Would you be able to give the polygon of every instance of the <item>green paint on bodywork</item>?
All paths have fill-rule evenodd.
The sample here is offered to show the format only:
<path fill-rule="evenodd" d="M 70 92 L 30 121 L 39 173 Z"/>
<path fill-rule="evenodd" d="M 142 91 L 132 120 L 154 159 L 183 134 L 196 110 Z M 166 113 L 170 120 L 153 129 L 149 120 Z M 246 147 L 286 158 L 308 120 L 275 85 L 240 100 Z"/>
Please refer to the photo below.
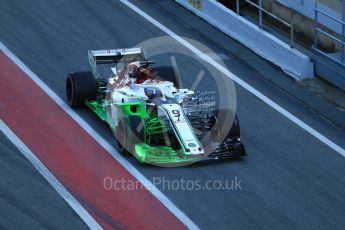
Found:
<path fill-rule="evenodd" d="M 96 114 L 101 120 L 106 121 L 107 121 L 107 118 L 105 110 L 101 104 L 100 105 L 97 101 L 91 100 L 93 101 L 85 101 L 85 103 L 92 111 L 96 113 Z"/>
<path fill-rule="evenodd" d="M 153 118 L 149 120 L 148 120 L 145 125 L 147 134 L 148 135 L 163 134 L 169 131 L 170 129 L 170 128 L 166 126 L 162 120 L 163 119 L 157 118 Z"/>
<path fill-rule="evenodd" d="M 200 160 L 200 158 L 192 157 L 194 158 L 187 157 L 183 150 L 175 150 L 171 147 L 167 146 L 154 146 L 146 144 L 150 142 L 150 135 L 163 135 L 167 133 L 170 129 L 170 127 L 167 127 L 162 119 L 155 117 L 150 117 L 146 111 L 145 104 L 141 102 L 128 102 L 126 103 L 118 103 L 113 105 L 117 106 L 122 107 L 122 110 L 118 110 L 124 113 L 120 116 L 123 117 L 130 115 L 135 115 L 139 116 L 145 120 L 146 143 L 142 143 L 134 145 L 134 151 L 133 155 L 138 159 L 140 163 L 167 164 L 175 164 L 188 162 L 192 162 Z M 101 104 L 95 100 L 90 101 L 85 101 L 85 104 L 102 120 L 108 123 L 112 128 L 114 121 L 108 120 L 104 104 L 104 99 Z"/>
<path fill-rule="evenodd" d="M 133 102 L 129 103 L 118 103 L 114 104 L 115 106 L 122 107 L 122 110 L 123 116 L 132 115 L 136 115 L 142 117 L 140 118 L 144 118 L 146 117 L 146 113 L 144 104 L 141 102 Z M 101 104 L 97 101 L 95 100 L 87 101 L 86 99 L 85 103 L 100 119 L 106 122 L 111 126 L 113 126 L 114 121 L 112 121 L 108 120 L 104 104 L 104 99 Z"/>
<path fill-rule="evenodd" d="M 138 159 L 140 163 L 166 164 L 192 162 L 200 160 L 201 158 L 194 157 L 192 158 L 186 157 L 186 155 L 182 153 L 179 153 L 179 151 L 175 151 L 173 148 L 166 146 L 151 146 L 147 144 L 143 143 L 141 144 L 136 144 L 135 147 L 134 156 Z"/>
<path fill-rule="evenodd" d="M 130 115 L 135 115 L 139 116 L 144 119 L 146 116 L 145 106 L 143 102 L 137 101 L 139 102 L 134 102 L 118 103 L 114 104 L 114 105 L 122 107 L 123 115 L 127 116 Z"/>

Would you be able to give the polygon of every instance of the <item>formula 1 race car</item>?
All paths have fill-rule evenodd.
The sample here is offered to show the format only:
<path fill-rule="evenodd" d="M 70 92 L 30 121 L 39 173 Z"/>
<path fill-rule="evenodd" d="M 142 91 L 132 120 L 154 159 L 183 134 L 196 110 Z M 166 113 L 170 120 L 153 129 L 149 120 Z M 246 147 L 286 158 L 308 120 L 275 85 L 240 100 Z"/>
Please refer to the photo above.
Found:
<path fill-rule="evenodd" d="M 240 141 L 240 129 L 236 114 L 232 126 L 221 141 L 219 137 L 219 131 L 222 125 L 217 119 L 217 109 L 215 109 L 215 92 L 194 92 L 187 89 L 177 89 L 173 82 L 162 80 L 159 71 L 153 68 L 154 61 L 147 60 L 145 54 L 141 48 L 130 48 L 128 49 L 96 50 L 89 50 L 88 55 L 93 72 L 73 72 L 68 74 L 66 82 L 66 92 L 69 105 L 75 107 L 86 105 L 101 119 L 107 123 L 115 135 L 119 151 L 123 153 L 131 153 L 142 163 L 148 163 L 161 165 L 166 164 L 181 164 L 203 160 L 213 159 L 236 158 L 245 155 L 244 145 Z"/>

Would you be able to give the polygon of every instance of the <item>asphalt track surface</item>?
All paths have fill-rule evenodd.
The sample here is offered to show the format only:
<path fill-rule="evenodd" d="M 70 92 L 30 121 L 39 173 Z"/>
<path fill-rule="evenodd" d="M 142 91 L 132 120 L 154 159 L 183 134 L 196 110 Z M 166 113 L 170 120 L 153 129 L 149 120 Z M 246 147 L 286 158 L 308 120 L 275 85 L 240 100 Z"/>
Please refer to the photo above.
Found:
<path fill-rule="evenodd" d="M 70 208 L 56 192 L 23 156 L 17 148 L 0 132 L 0 147 L 1 151 L 0 172 L 0 191 L 1 195 L 0 202 L 0 229 L 65 229 L 69 228 L 78 229 L 87 229 L 87 227 L 82 221 Z"/>
<path fill-rule="evenodd" d="M 337 153 L 291 122 L 241 87 L 236 87 L 237 97 L 237 112 L 241 121 L 242 140 L 246 146 L 249 156 L 243 160 L 178 168 L 163 168 L 142 166 L 129 156 L 128 160 L 149 179 L 159 178 L 167 180 L 200 180 L 202 184 L 209 180 L 224 180 L 240 179 L 242 189 L 234 190 L 169 190 L 157 185 L 164 193 L 201 228 L 210 229 L 269 229 L 343 229 L 345 225 L 345 159 Z M 10 49 L 51 88 L 62 98 L 65 98 L 65 78 L 67 72 L 88 69 L 87 56 L 87 49 L 130 47 L 149 39 L 165 35 L 164 33 L 121 3 L 115 0 L 99 1 L 71 1 L 67 0 L 55 1 L 7 1 L 1 0 L 0 39 Z M 231 71 L 338 144 L 344 148 L 345 144 L 345 135 L 343 130 L 326 121 L 277 87 L 259 77 L 260 73 L 279 77 L 283 74 L 195 16 L 189 13 L 171 1 L 132 1 L 146 12 L 179 35 L 198 40 L 218 53 Z M 79 114 L 86 120 L 110 143 L 114 143 L 114 137 L 105 124 L 101 123 L 89 110 L 78 110 Z M 197 63 L 186 65 L 186 57 L 181 57 L 179 68 L 185 85 L 191 85 L 195 80 L 187 76 L 201 68 Z M 215 83 L 205 78 L 199 87 L 206 87 Z M 260 72 L 252 67 L 262 66 Z M 161 59 L 170 59 L 168 55 Z M 339 112 L 339 117 L 345 116 Z"/>

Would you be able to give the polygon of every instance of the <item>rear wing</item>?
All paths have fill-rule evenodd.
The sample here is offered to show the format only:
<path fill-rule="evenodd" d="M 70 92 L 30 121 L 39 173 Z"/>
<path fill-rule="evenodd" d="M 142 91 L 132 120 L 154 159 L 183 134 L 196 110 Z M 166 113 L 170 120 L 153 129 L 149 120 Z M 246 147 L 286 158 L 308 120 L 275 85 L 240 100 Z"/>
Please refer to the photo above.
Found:
<path fill-rule="evenodd" d="M 143 48 L 125 48 L 124 49 L 120 49 L 98 50 L 88 50 L 88 55 L 89 61 L 92 67 L 96 67 L 96 65 L 101 64 L 106 64 L 117 63 L 121 60 L 123 62 L 129 62 L 146 60 L 146 56 L 142 49 Z"/>

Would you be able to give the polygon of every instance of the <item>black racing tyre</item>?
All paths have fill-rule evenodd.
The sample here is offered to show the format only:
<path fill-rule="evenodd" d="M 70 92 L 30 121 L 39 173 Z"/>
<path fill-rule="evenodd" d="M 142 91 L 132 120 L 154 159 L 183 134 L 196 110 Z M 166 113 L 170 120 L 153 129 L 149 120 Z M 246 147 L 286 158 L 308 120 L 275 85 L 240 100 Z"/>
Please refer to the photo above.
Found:
<path fill-rule="evenodd" d="M 134 144 L 143 143 L 145 139 L 145 126 L 144 121 L 141 117 L 133 115 L 129 115 L 128 117 L 127 115 L 127 121 L 131 131 L 131 143 Z"/>
<path fill-rule="evenodd" d="M 155 72 L 156 70 L 158 74 L 157 79 L 164 81 L 170 81 L 174 83 L 174 86 L 180 88 L 181 86 L 180 79 L 178 79 L 178 75 L 177 77 L 174 68 L 171 66 L 158 66 L 156 67 L 155 68 Z"/>
<path fill-rule="evenodd" d="M 79 107 L 83 105 L 85 100 L 95 100 L 97 96 L 97 88 L 95 79 L 92 73 L 87 71 L 83 72 L 79 72 L 69 73 L 66 80 L 66 92 L 67 100 L 70 106 L 75 107 Z"/>
<path fill-rule="evenodd" d="M 239 121 L 237 116 L 236 114 L 231 128 L 227 137 L 233 140 L 237 140 L 240 136 L 240 126 Z"/>
<path fill-rule="evenodd" d="M 128 135 L 128 128 L 127 123 L 125 119 L 120 119 L 117 126 L 116 127 L 115 132 L 115 136 L 118 147 L 119 152 L 123 154 L 129 154 L 128 148 L 130 143 Z"/>
<path fill-rule="evenodd" d="M 238 118 L 236 113 L 228 109 L 222 109 L 224 110 L 219 110 L 215 112 L 217 119 L 217 121 L 215 125 L 214 123 L 214 128 L 215 128 L 219 127 L 220 133 L 220 139 L 217 140 L 221 142 L 228 138 L 232 140 L 236 140 L 241 137 L 240 136 L 240 126 Z"/>
<path fill-rule="evenodd" d="M 144 122 L 142 118 L 138 116 L 132 115 L 130 115 L 123 119 L 120 119 L 115 131 L 116 141 L 117 141 L 118 149 L 120 152 L 124 154 L 133 153 L 134 149 L 134 145 L 139 143 L 143 143 L 145 139 L 145 135 Z"/>

